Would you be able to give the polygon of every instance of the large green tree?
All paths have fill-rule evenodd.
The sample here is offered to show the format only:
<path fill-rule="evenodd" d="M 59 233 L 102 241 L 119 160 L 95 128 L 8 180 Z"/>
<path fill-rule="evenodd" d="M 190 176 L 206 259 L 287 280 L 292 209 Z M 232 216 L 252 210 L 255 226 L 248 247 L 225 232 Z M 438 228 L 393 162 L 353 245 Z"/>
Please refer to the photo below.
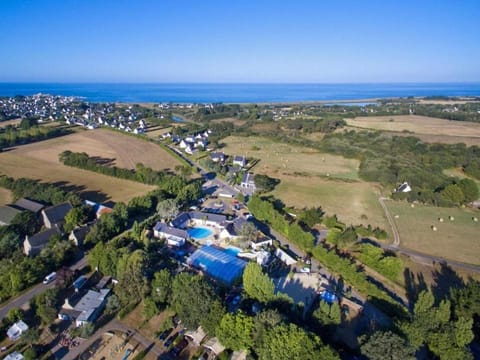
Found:
<path fill-rule="evenodd" d="M 156 302 L 164 304 L 168 302 L 171 296 L 172 290 L 172 283 L 173 279 L 171 273 L 166 269 L 162 269 L 154 274 L 154 277 L 151 283 L 152 292 L 151 296 Z"/>
<path fill-rule="evenodd" d="M 255 350 L 260 359 L 265 360 L 283 360 L 287 359 L 292 360 L 318 359 L 327 360 L 339 359 L 338 355 L 328 347 L 323 345 L 320 339 L 316 336 L 309 333 L 293 324 L 287 325 L 283 324 L 275 327 L 269 331 L 263 333 L 263 335 L 259 340 Z"/>
<path fill-rule="evenodd" d="M 361 351 L 364 356 L 371 360 L 415 360 L 415 349 L 407 343 L 405 339 L 390 331 L 382 332 L 384 331 L 378 331 L 369 337 L 367 341 L 361 345 Z"/>
<path fill-rule="evenodd" d="M 148 285 L 147 280 L 144 274 L 146 255 L 143 250 L 137 250 L 132 253 L 123 255 L 117 266 L 117 273 L 119 281 L 118 286 L 116 286 L 116 292 L 123 304 L 126 304 L 140 301 L 148 293 Z"/>
<path fill-rule="evenodd" d="M 205 321 L 211 310 L 211 306 L 218 298 L 210 284 L 202 276 L 185 273 L 181 273 L 174 278 L 172 285 L 172 294 L 170 302 L 172 307 L 183 321 L 187 328 L 195 329 Z"/>
<path fill-rule="evenodd" d="M 249 262 L 244 270 L 243 277 L 243 285 L 246 293 L 252 298 L 264 303 L 271 301 L 274 297 L 274 284 L 272 280 L 267 275 L 263 273 L 261 266 L 254 262 Z"/>
<path fill-rule="evenodd" d="M 227 314 L 221 319 L 220 325 L 217 329 L 216 334 L 220 342 L 226 347 L 233 350 L 248 350 L 253 346 L 254 324 L 253 318 L 242 313 L 241 311 L 236 314 Z"/>

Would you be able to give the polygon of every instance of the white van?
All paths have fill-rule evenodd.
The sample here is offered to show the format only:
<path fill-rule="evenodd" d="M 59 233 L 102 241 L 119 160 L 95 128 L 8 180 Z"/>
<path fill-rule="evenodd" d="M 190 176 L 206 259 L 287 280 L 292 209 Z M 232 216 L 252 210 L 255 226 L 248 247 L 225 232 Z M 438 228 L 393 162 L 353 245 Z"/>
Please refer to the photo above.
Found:
<path fill-rule="evenodd" d="M 52 273 L 46 276 L 43 281 L 43 284 L 48 284 L 56 279 L 56 272 L 52 272 Z"/>

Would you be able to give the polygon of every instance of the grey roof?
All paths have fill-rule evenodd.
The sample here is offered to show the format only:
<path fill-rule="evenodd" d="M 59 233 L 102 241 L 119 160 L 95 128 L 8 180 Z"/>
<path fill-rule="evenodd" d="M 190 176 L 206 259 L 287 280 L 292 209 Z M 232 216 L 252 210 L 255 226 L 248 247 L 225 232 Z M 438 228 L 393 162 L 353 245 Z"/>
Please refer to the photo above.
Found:
<path fill-rule="evenodd" d="M 205 219 L 209 221 L 215 222 L 220 224 L 221 223 L 225 221 L 226 221 L 227 217 L 225 215 L 217 214 L 202 212 L 195 211 L 191 211 L 190 213 L 189 211 L 189 217 L 192 219 L 202 220 Z"/>
<path fill-rule="evenodd" d="M 43 211 L 45 215 L 49 220 L 52 223 L 57 223 L 63 221 L 67 213 L 73 208 L 71 204 L 69 202 L 65 202 L 45 209 Z"/>
<path fill-rule="evenodd" d="M 0 209 L 0 224 L 4 224 L 9 225 L 15 217 L 18 214 L 22 212 L 23 211 L 10 206 L 1 206 Z"/>
<path fill-rule="evenodd" d="M 30 244 L 32 248 L 46 245 L 51 237 L 56 234 L 58 234 L 58 230 L 56 228 L 52 228 L 36 234 L 26 239 Z"/>
<path fill-rule="evenodd" d="M 245 161 L 245 157 L 244 156 L 236 155 L 235 154 L 233 161 L 238 161 L 243 162 Z"/>
<path fill-rule="evenodd" d="M 240 236 L 242 228 L 244 227 L 247 222 L 246 218 L 241 217 L 237 217 L 230 224 L 229 222 L 226 228 L 229 234 L 233 236 Z"/>
<path fill-rule="evenodd" d="M 254 174 L 249 172 L 247 172 L 243 174 L 242 183 L 251 184 L 255 184 L 254 181 Z"/>
<path fill-rule="evenodd" d="M 201 220 L 205 219 L 220 224 L 228 218 L 224 215 L 195 211 L 191 211 L 189 212 L 184 212 L 180 214 L 171 222 L 172 226 L 176 227 L 180 227 L 186 222 L 191 219 Z"/>
<path fill-rule="evenodd" d="M 214 152 L 212 153 L 211 154 L 211 158 L 214 159 L 214 158 L 223 159 L 225 158 L 225 154 L 222 152 Z"/>
<path fill-rule="evenodd" d="M 110 289 L 103 289 L 98 292 L 92 290 L 88 290 L 86 294 L 80 299 L 78 303 L 74 306 L 74 310 L 81 312 L 77 319 L 79 321 L 89 321 L 90 317 L 96 310 L 98 308 L 102 305 L 104 301 L 110 292 Z"/>
<path fill-rule="evenodd" d="M 78 243 L 79 244 L 83 243 L 83 240 L 84 242 L 86 236 L 90 230 L 92 226 L 91 224 L 89 224 L 79 227 L 76 228 L 72 230 L 72 235 L 74 236 Z"/>
<path fill-rule="evenodd" d="M 33 201 L 25 198 L 20 198 L 14 205 L 17 207 L 26 210 L 36 213 L 40 212 L 44 207 L 44 205 L 38 202 Z"/>
<path fill-rule="evenodd" d="M 159 222 L 157 222 L 154 228 L 155 231 L 160 232 L 182 238 L 186 239 L 189 238 L 188 232 L 184 230 L 176 228 L 169 226 L 165 223 Z"/>

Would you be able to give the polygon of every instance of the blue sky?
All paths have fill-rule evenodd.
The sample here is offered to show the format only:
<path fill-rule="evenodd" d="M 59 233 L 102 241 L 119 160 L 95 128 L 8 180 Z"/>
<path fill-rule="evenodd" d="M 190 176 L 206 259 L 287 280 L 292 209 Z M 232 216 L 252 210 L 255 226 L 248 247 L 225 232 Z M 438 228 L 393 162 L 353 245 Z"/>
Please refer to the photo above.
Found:
<path fill-rule="evenodd" d="M 236 1 L 160 0 L 0 0 L 0 81 L 105 82 L 449 82 L 480 81 L 480 0 L 447 1 L 438 0 L 366 1 L 303 0 L 299 1 L 240 0 Z"/>

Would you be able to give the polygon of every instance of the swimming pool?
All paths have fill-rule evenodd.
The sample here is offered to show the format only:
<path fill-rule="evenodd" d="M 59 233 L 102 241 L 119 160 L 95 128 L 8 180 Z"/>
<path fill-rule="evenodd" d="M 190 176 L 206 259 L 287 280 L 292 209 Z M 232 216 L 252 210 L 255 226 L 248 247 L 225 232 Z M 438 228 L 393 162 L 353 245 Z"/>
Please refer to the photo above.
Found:
<path fill-rule="evenodd" d="M 194 239 L 203 239 L 208 237 L 212 235 L 213 233 L 214 232 L 210 229 L 202 227 L 194 227 L 187 230 L 188 234 Z"/>
<path fill-rule="evenodd" d="M 232 247 L 229 247 L 225 249 L 224 248 L 224 253 L 225 252 L 231 255 L 236 256 L 241 252 L 241 249 L 234 247 L 230 246 Z"/>

